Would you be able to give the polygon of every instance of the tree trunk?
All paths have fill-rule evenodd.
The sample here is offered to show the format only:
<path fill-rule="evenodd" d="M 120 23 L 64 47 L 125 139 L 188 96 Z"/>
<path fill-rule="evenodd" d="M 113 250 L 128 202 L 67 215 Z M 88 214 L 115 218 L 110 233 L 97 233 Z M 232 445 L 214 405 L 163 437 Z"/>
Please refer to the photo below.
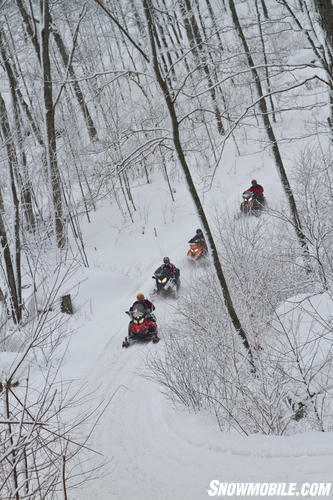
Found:
<path fill-rule="evenodd" d="M 73 315 L 73 307 L 70 293 L 61 297 L 61 311 L 62 313 L 66 313 L 72 315 Z"/>
<path fill-rule="evenodd" d="M 73 66 L 70 61 L 66 48 L 60 35 L 56 29 L 52 29 L 52 32 L 64 65 L 68 70 L 68 72 L 71 77 L 73 81 L 71 83 L 73 87 L 75 96 L 83 114 L 86 125 L 91 141 L 98 140 L 97 131 L 89 111 L 79 84 L 77 80 L 75 72 Z"/>
<path fill-rule="evenodd" d="M 221 51 L 222 54 L 223 50 L 223 45 L 222 41 L 216 21 L 216 17 L 211 4 L 210 1 L 211 0 L 206 0 L 207 7 L 211 18 L 212 23 L 216 32 L 216 35 L 218 39 L 219 43 L 219 48 Z"/>
<path fill-rule="evenodd" d="M 250 364 L 253 371 L 255 370 L 253 355 L 245 332 L 241 324 L 233 305 L 229 290 L 225 279 L 215 243 L 202 205 L 191 175 L 189 167 L 186 161 L 180 139 L 179 124 L 177 119 L 176 112 L 172 97 L 165 81 L 162 77 L 159 66 L 154 36 L 154 29 L 150 10 L 152 7 L 151 0 L 143 0 L 143 5 L 147 22 L 153 60 L 153 65 L 157 81 L 160 87 L 166 102 L 172 124 L 173 139 L 180 163 L 183 169 L 191 195 L 208 238 L 212 252 L 215 269 L 221 286 L 225 303 L 227 309 L 234 327 L 242 342 L 247 352 Z"/>
<path fill-rule="evenodd" d="M 332 0 L 314 0 L 315 7 L 319 14 L 319 22 L 325 34 L 326 43 L 332 58 L 333 56 L 333 9 Z"/>
<path fill-rule="evenodd" d="M 325 42 L 325 51 L 327 60 L 328 68 L 328 72 L 330 76 L 331 86 L 329 90 L 330 116 L 328 119 L 328 121 L 331 131 L 333 138 L 333 9 L 332 0 L 314 0 L 315 7 L 319 14 L 319 23 L 321 26 L 324 34 Z"/>
<path fill-rule="evenodd" d="M 53 104 L 52 83 L 51 68 L 49 54 L 49 37 L 50 31 L 49 4 L 48 0 L 41 0 L 40 4 L 41 20 L 41 44 L 40 42 L 42 71 L 44 81 L 43 88 L 43 92 L 45 112 L 45 135 L 46 157 L 51 185 L 54 213 L 55 229 L 58 248 L 64 248 L 66 240 L 63 222 L 63 212 L 61 192 L 61 183 L 57 161 L 55 123 L 55 110 Z"/>
<path fill-rule="evenodd" d="M 24 23 L 27 31 L 27 33 L 30 38 L 35 49 L 35 52 L 38 59 L 39 63 L 41 63 L 40 49 L 39 46 L 36 29 L 34 29 L 31 25 L 29 16 L 25 9 L 23 5 L 22 0 L 16 0 L 16 1 Z"/>
<path fill-rule="evenodd" d="M 13 162 L 13 170 L 17 179 L 20 188 L 23 210 L 29 230 L 34 232 L 35 228 L 35 218 L 32 207 L 32 188 L 30 179 L 27 171 L 26 156 L 22 146 L 23 138 L 20 115 L 20 109 L 16 90 L 18 87 L 14 72 L 9 62 L 4 46 L 2 36 L 0 31 L 0 50 L 1 58 L 7 74 L 10 85 L 10 89 L 14 112 L 15 127 L 17 132 L 17 143 L 20 161 L 18 166 L 17 162 Z M 12 137 L 10 133 L 8 137 Z M 9 122 L 7 119 L 9 129 Z"/>
<path fill-rule="evenodd" d="M 21 304 L 19 301 L 16 284 L 14 269 L 11 252 L 10 251 L 9 244 L 3 217 L 4 212 L 4 208 L 1 190 L 0 191 L 0 239 L 3 255 L 5 267 L 6 275 L 7 287 L 9 294 L 9 302 L 12 315 L 14 322 L 19 323 L 21 316 Z"/>
<path fill-rule="evenodd" d="M 14 318 L 18 323 L 21 319 L 21 305 L 22 301 L 21 294 L 21 254 L 20 231 L 20 213 L 19 202 L 16 189 L 14 172 L 17 162 L 15 147 L 13 143 L 4 100 L 0 93 L 0 126 L 2 135 L 6 146 L 9 168 L 11 193 L 13 202 L 14 214 L 14 235 L 15 257 L 15 273 L 10 253 L 7 247 L 5 256 L 5 247 L 4 248 L 4 256 L 6 263 L 7 277 L 13 306 Z M 2 228 L 0 232 L 0 236 L 5 238 L 5 246 L 8 247 L 8 242 L 4 224 L 2 221 Z M 3 210 L 3 204 L 1 199 L 0 210 Z"/>
<path fill-rule="evenodd" d="M 261 0 L 261 4 L 262 6 L 263 12 L 265 19 L 269 19 L 268 11 L 265 3 L 265 0 Z"/>
<path fill-rule="evenodd" d="M 267 92 L 269 95 L 269 99 L 272 112 L 272 117 L 274 122 L 276 123 L 275 111 L 274 106 L 273 99 L 271 93 L 271 86 L 268 67 L 268 63 L 265 44 L 264 37 L 261 24 L 261 20 L 260 13 L 258 5 L 258 0 L 255 0 L 256 11 L 257 13 L 258 26 L 260 37 L 264 62 L 265 68 L 266 82 Z"/>
<path fill-rule="evenodd" d="M 191 7 L 189 0 L 180 0 L 180 7 L 183 14 L 183 20 L 187 36 L 190 44 L 193 48 L 192 52 L 199 66 L 203 68 L 205 74 L 207 79 L 209 90 L 215 111 L 215 115 L 216 119 L 218 132 L 222 135 L 224 134 L 224 128 L 221 113 L 217 103 L 216 93 L 208 65 L 206 59 L 206 57 L 203 52 L 203 42 L 200 31 Z"/>

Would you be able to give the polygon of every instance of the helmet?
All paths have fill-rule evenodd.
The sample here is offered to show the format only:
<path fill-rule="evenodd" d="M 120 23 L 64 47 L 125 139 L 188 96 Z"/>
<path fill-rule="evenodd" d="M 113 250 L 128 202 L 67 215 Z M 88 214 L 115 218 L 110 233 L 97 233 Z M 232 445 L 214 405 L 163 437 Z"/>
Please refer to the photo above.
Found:
<path fill-rule="evenodd" d="M 140 301 L 145 299 L 145 297 L 143 293 L 138 293 L 136 297 L 138 301 L 139 300 Z"/>
<path fill-rule="evenodd" d="M 197 229 L 196 232 L 196 233 L 198 236 L 202 236 L 203 234 L 201 229 Z"/>
<path fill-rule="evenodd" d="M 170 264 L 170 260 L 169 257 L 165 257 L 164 256 L 163 261 L 165 264 Z"/>
<path fill-rule="evenodd" d="M 254 178 L 251 182 L 252 185 L 256 185 L 257 183 L 257 182 Z"/>

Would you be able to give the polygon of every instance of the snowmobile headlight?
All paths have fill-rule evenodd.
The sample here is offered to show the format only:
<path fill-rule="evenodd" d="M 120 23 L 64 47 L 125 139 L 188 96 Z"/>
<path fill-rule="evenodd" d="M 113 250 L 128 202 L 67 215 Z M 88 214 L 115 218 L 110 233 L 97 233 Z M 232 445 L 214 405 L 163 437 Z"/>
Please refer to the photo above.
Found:
<path fill-rule="evenodd" d="M 167 281 L 167 277 L 164 277 L 161 282 L 164 283 Z"/>
<path fill-rule="evenodd" d="M 199 250 L 199 248 L 197 248 L 193 250 L 196 254 Z"/>
<path fill-rule="evenodd" d="M 141 324 L 144 322 L 144 318 L 141 318 L 138 323 Z"/>
<path fill-rule="evenodd" d="M 136 319 L 133 320 L 135 324 L 139 324 L 138 320 Z"/>

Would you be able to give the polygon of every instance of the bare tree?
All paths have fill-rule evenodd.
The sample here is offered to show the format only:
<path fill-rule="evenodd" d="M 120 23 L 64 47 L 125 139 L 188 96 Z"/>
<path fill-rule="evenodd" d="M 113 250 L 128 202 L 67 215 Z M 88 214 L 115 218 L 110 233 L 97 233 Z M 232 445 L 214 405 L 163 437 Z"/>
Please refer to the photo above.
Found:
<path fill-rule="evenodd" d="M 29 230 L 34 231 L 35 229 L 35 218 L 32 206 L 32 184 L 27 169 L 26 155 L 23 146 L 23 133 L 22 129 L 18 94 L 17 93 L 18 83 L 15 77 L 15 74 L 5 50 L 2 34 L 0 32 L 0 50 L 1 58 L 7 74 L 10 85 L 10 89 L 14 114 L 15 129 L 17 134 L 17 145 L 19 153 L 19 162 L 12 161 L 12 168 L 22 193 L 22 201 L 23 211 Z M 14 145 L 14 139 L 10 138 L 12 144 L 11 148 L 13 151 Z M 7 124 L 5 128 L 9 130 L 9 121 L 5 120 Z M 5 113 L 4 104 L 2 108 Z M 9 140 L 8 133 L 6 138 Z"/>
<path fill-rule="evenodd" d="M 234 327 L 237 333 L 240 337 L 248 355 L 249 361 L 253 370 L 255 370 L 254 361 L 251 348 L 246 333 L 243 328 L 236 313 L 225 277 L 222 268 L 213 236 L 203 207 L 192 178 L 189 167 L 186 161 L 180 138 L 179 124 L 172 96 L 166 80 L 162 76 L 159 65 L 158 57 L 155 42 L 155 29 L 151 14 L 153 7 L 151 0 L 143 0 L 143 5 L 146 17 L 152 54 L 152 62 L 156 78 L 164 97 L 170 117 L 172 125 L 173 142 L 182 168 L 184 172 L 188 187 L 197 210 L 199 217 L 208 236 L 209 243 L 212 250 L 212 256 L 218 279 L 222 289 L 224 300 Z"/>
<path fill-rule="evenodd" d="M 325 84 L 328 88 L 329 93 L 330 113 L 328 117 L 328 123 L 333 136 L 333 70 L 333 39 L 332 22 L 333 8 L 330 0 L 313 0 L 313 4 L 319 15 L 319 23 L 324 37 L 319 37 L 316 28 L 316 22 L 313 9 L 309 10 L 307 3 L 302 0 L 300 0 L 300 4 L 301 16 L 297 14 L 296 8 L 287 0 L 275 0 L 279 3 L 283 5 L 291 16 L 297 28 L 304 36 L 312 50 L 315 58 L 308 66 L 314 68 L 318 63 L 325 72 L 326 79 L 320 78 L 321 83 Z M 309 27 L 306 27 L 307 23 Z M 316 64 L 314 67 L 314 61 Z"/>
<path fill-rule="evenodd" d="M 51 17 L 50 22 L 51 30 L 58 48 L 60 54 L 63 61 L 64 66 L 68 72 L 71 78 L 71 82 L 70 82 L 73 87 L 75 96 L 80 107 L 85 120 L 86 126 L 90 137 L 92 141 L 98 140 L 98 136 L 97 131 L 90 113 L 82 91 L 76 76 L 72 61 L 76 40 L 74 38 L 74 44 L 71 55 L 68 55 L 66 47 L 60 34 L 58 30 L 54 26 L 54 24 Z M 85 13 L 84 8 L 79 18 L 82 19 Z M 79 22 L 76 30 L 78 30 Z"/>
<path fill-rule="evenodd" d="M 183 16 L 183 20 L 187 36 L 195 59 L 199 68 L 203 68 L 204 73 L 206 77 L 210 94 L 213 102 L 218 131 L 221 135 L 224 134 L 224 128 L 221 113 L 217 101 L 217 97 L 210 70 L 209 69 L 204 50 L 202 37 L 192 8 L 190 4 L 189 0 L 180 0 L 180 6 Z"/>
<path fill-rule="evenodd" d="M 41 18 L 40 29 L 40 49 L 41 53 L 40 57 L 43 76 L 43 95 L 45 111 L 45 130 L 46 138 L 45 142 L 46 150 L 46 158 L 51 186 L 56 237 L 58 248 L 64 248 L 66 240 L 63 216 L 63 208 L 61 190 L 61 181 L 58 168 L 56 142 L 55 123 L 55 111 L 53 99 L 51 66 L 49 52 L 50 27 L 49 4 L 48 0 L 42 0 L 40 4 L 40 12 Z"/>
<path fill-rule="evenodd" d="M 16 168 L 17 160 L 16 153 L 11 134 L 5 103 L 0 93 L 0 125 L 1 135 L 6 145 L 8 161 L 10 185 L 14 210 L 14 219 L 13 223 L 14 233 L 14 243 L 13 241 L 15 260 L 14 258 L 15 265 L 14 266 L 9 246 L 9 242 L 4 221 L 4 205 L 1 192 L 0 193 L 0 226 L 1 244 L 3 248 L 3 252 L 5 263 L 8 286 L 10 297 L 10 301 L 14 322 L 20 322 L 21 318 L 21 308 L 22 304 L 21 289 L 22 285 L 21 280 L 21 253 L 20 230 L 20 218 L 21 220 L 19 201 L 17 194 L 15 178 L 14 172 Z"/>
<path fill-rule="evenodd" d="M 319 15 L 319 23 L 322 29 L 324 37 L 324 43 L 321 45 L 320 50 L 314 50 L 315 54 L 320 56 L 319 59 L 324 69 L 328 79 L 329 100 L 330 106 L 330 115 L 328 118 L 328 123 L 331 130 L 332 140 L 333 142 L 333 6 L 331 0 L 313 0 L 316 9 Z M 313 49 L 315 49 L 315 44 L 311 44 Z M 310 15 L 307 8 L 308 18 Z"/>

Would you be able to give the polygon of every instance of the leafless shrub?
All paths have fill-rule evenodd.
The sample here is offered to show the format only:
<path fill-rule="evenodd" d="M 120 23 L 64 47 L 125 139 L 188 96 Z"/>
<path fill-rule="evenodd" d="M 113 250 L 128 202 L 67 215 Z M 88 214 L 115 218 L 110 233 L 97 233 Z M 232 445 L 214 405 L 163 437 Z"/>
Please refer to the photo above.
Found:
<path fill-rule="evenodd" d="M 81 486 L 88 480 L 99 474 L 103 463 L 103 457 L 92 466 L 91 457 L 97 453 L 89 445 L 89 440 L 97 422 L 104 410 L 104 406 L 73 380 L 63 380 L 61 372 L 62 361 L 65 355 L 68 336 L 67 314 L 61 314 L 54 302 L 62 283 L 56 280 L 46 296 L 44 296 L 43 313 L 32 318 L 15 330 L 1 333 L 11 347 L 12 353 L 1 352 L 2 367 L 0 385 L 0 496 L 3 500 L 27 498 L 67 498 L 72 488 Z M 12 351 L 16 345 L 16 352 Z"/>
<path fill-rule="evenodd" d="M 317 310 L 313 311 L 313 325 L 326 324 L 326 335 L 316 335 L 314 329 L 310 330 L 309 339 L 302 343 L 296 330 L 291 328 L 277 328 L 277 305 L 291 296 L 310 288 L 310 281 L 306 281 L 303 270 L 294 264 L 293 256 L 286 251 L 293 238 L 281 221 L 262 218 L 236 226 L 219 217 L 220 250 L 227 268 L 238 313 L 246 327 L 255 358 L 256 375 L 250 374 L 240 345 L 233 335 L 230 321 L 214 275 L 209 267 L 198 269 L 193 276 L 194 287 L 189 288 L 179 299 L 177 319 L 170 328 L 170 334 L 164 334 L 165 350 L 163 355 L 151 358 L 148 364 L 153 371 L 154 377 L 165 389 L 166 393 L 175 403 L 180 402 L 195 411 L 207 409 L 215 415 L 222 430 L 234 429 L 245 435 L 256 432 L 281 435 L 311 428 L 326 430 L 331 428 L 330 408 L 332 400 L 330 374 L 332 362 L 331 344 L 329 340 L 331 320 Z M 313 349 L 313 358 L 306 358 L 305 349 Z"/>
<path fill-rule="evenodd" d="M 333 217 L 332 213 L 333 199 L 332 149 L 330 146 L 325 150 L 318 145 L 315 147 L 309 147 L 303 150 L 297 162 L 294 173 L 295 181 L 295 193 L 300 210 L 301 215 L 304 222 L 304 228 L 309 244 L 313 269 L 323 289 L 327 290 L 332 287 L 333 277 L 333 272 L 332 263 L 333 255 L 332 251 L 333 245 Z"/>

